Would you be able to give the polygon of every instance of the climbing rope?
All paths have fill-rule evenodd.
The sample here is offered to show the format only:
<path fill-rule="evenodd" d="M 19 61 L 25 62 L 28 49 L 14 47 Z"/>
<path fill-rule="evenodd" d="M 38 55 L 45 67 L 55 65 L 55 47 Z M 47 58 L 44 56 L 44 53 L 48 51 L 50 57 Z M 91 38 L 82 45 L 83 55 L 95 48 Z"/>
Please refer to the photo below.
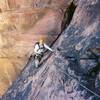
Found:
<path fill-rule="evenodd" d="M 81 87 L 82 87 L 86 90 L 93 94 L 97 97 L 100 98 L 100 95 L 94 92 L 84 85 L 80 83 L 81 82 L 77 79 L 79 78 L 76 78 L 73 76 L 69 74 L 64 72 L 64 70 L 60 68 L 60 71 L 66 75 L 71 79 L 77 80 L 77 81 Z M 49 57 L 50 55 L 51 55 L 50 53 Z M 48 56 L 48 58 L 46 60 L 49 58 Z M 75 58 L 75 57 L 74 56 L 74 58 Z M 93 59 L 94 59 L 94 58 L 93 57 Z"/>
<path fill-rule="evenodd" d="M 81 84 L 79 80 L 73 76 L 69 74 L 64 72 L 63 69 L 60 68 L 60 71 L 66 75 L 71 79 L 77 80 L 77 81 L 81 87 L 82 87 L 86 90 L 93 94 L 97 97 L 100 98 L 100 95 L 94 92 L 87 87 L 85 85 Z M 87 58 L 83 57 L 85 58 L 78 58 L 81 59 L 86 60 L 90 59 L 91 60 L 95 60 L 95 58 Z M 67 58 L 72 59 L 76 59 L 76 57 L 71 56 L 67 56 Z M 67 52 L 65 51 L 59 51 L 62 52 Z M 1 58 L 7 58 L 5 57 L 0 57 Z M 56 41 L 57 40 L 53 41 L 56 42 Z M 18 57 L 18 58 L 22 58 L 20 57 Z M 53 45 L 52 43 L 51 46 Z M 59 36 L 58 35 L 58 37 L 59 37 Z M 49 58 L 49 57 L 48 56 L 48 58 Z M 46 60 L 47 60 L 47 59 L 46 58 Z M 17 58 L 17 57 L 16 57 L 16 58 Z"/>
<path fill-rule="evenodd" d="M 73 76 L 69 74 L 64 72 L 64 70 L 60 68 L 60 71 L 66 75 L 71 79 L 73 79 L 77 80 L 77 81 L 81 87 L 82 87 L 86 90 L 93 94 L 97 97 L 100 98 L 100 95 L 94 92 L 84 85 L 80 83 L 81 82 L 77 79 L 79 78 L 76 78 Z M 83 57 L 85 58 L 79 58 L 80 61 L 81 59 L 84 60 L 89 60 L 87 59 L 91 60 L 95 60 L 97 58 L 93 57 L 91 58 L 87 58 Z M 67 56 L 65 60 L 64 58 L 65 62 L 67 58 L 70 59 L 78 60 L 76 57 L 72 56 Z M 60 52 L 67 52 L 65 51 L 61 51 L 57 50 Z M 98 59 L 100 58 L 100 56 L 98 56 Z M 98 61 L 99 61 L 99 60 L 98 60 Z"/>
<path fill-rule="evenodd" d="M 100 98 L 100 95 L 94 92 L 84 85 L 80 83 L 81 82 L 77 79 L 79 78 L 76 78 L 73 76 L 69 74 L 64 72 L 64 70 L 60 68 L 60 71 L 66 75 L 71 79 L 77 80 L 77 81 L 81 87 L 82 87 L 86 90 L 93 94 L 97 97 Z M 48 56 L 46 60 L 48 60 L 49 57 Z M 68 57 L 71 58 L 76 58 L 74 57 Z M 83 59 L 88 59 L 89 58 L 85 58 Z M 52 54 L 51 52 L 49 56 Z M 84 58 L 80 58 L 82 59 Z M 92 59 L 92 58 L 91 57 L 91 59 Z M 93 57 L 93 59 L 94 59 L 94 58 Z M 41 65 L 42 65 L 42 64 L 41 63 Z"/>
<path fill-rule="evenodd" d="M 93 94 L 97 97 L 100 98 L 100 95 L 94 92 L 84 85 L 80 83 L 81 82 L 77 79 L 79 78 L 76 78 L 73 76 L 69 74 L 64 72 L 64 70 L 60 68 L 60 71 L 69 77 L 69 78 L 77 80 L 77 81 L 81 87 L 82 87 L 86 90 Z M 86 59 L 94 60 L 96 58 L 79 58 L 82 59 L 88 60 Z M 76 58 L 74 57 L 68 57 L 71 58 Z M 48 56 L 48 58 L 49 58 L 49 57 Z M 47 59 L 46 58 L 46 60 L 47 60 Z"/>
<path fill-rule="evenodd" d="M 71 79 L 77 80 L 77 81 L 81 87 L 82 87 L 86 90 L 93 94 L 97 97 L 100 98 L 100 95 L 94 92 L 79 82 L 79 80 L 74 77 L 73 76 L 69 74 L 64 72 L 64 70 L 60 68 L 60 71 L 66 75 Z"/>

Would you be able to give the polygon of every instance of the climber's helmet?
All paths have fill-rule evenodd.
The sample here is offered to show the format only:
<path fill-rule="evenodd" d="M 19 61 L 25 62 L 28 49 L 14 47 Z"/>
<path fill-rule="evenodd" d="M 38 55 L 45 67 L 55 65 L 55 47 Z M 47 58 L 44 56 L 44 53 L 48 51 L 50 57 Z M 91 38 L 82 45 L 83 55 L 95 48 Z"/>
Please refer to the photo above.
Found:
<path fill-rule="evenodd" d="M 43 39 L 40 39 L 39 42 L 41 46 L 43 43 Z"/>

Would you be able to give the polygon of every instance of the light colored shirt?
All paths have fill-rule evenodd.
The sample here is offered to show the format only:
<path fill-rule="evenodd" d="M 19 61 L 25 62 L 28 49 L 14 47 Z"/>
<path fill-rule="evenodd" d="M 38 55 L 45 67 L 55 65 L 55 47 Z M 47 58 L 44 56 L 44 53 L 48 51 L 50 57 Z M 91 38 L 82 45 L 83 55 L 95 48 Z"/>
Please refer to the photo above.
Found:
<path fill-rule="evenodd" d="M 45 44 L 36 44 L 34 48 L 34 52 L 35 54 L 39 54 L 44 53 L 45 49 L 49 50 L 49 51 L 53 52 L 53 51 L 48 45 L 44 43 Z"/>

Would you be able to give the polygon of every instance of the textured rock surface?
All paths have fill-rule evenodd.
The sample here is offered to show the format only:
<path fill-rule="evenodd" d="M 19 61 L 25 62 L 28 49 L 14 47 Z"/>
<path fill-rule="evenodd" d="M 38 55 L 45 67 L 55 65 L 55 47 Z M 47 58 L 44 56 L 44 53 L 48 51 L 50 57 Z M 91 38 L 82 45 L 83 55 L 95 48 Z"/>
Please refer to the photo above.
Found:
<path fill-rule="evenodd" d="M 96 61 L 90 60 L 78 60 L 79 56 L 83 57 L 87 56 L 86 52 L 88 48 L 96 48 L 100 47 L 100 27 L 99 29 L 100 23 L 100 1 L 98 0 L 80 0 L 77 7 L 72 20 L 69 26 L 62 34 L 54 45 L 54 47 L 53 48 L 57 51 L 55 52 L 57 53 L 49 55 L 48 53 L 49 59 L 45 62 L 44 62 L 42 66 L 37 69 L 35 68 L 34 63 L 34 59 L 31 58 L 22 73 L 2 98 L 2 100 L 100 100 L 100 98 L 82 87 L 83 84 L 84 85 L 99 95 L 100 95 L 100 91 L 99 87 L 100 81 L 100 73 L 99 73 L 94 77 L 89 77 L 87 76 L 87 72 L 91 69 L 96 66 Z M 77 58 L 71 60 L 67 58 L 69 56 L 74 56 Z M 74 78 L 69 78 L 68 74 L 75 77 Z M 57 48 L 58 46 L 61 51 L 60 53 L 56 48 Z M 78 83 L 77 79 L 78 80 L 80 81 Z M 82 85 L 80 85 L 81 82 Z"/>
<path fill-rule="evenodd" d="M 32 51 L 34 43 L 41 38 L 43 38 L 47 43 L 51 44 L 52 42 L 57 36 L 61 31 L 61 25 L 63 20 L 65 9 L 69 3 L 71 1 L 67 0 L 24 0 L 0 0 L 0 95 L 2 95 L 12 83 L 12 82 L 20 72 L 23 68 L 27 61 Z"/>

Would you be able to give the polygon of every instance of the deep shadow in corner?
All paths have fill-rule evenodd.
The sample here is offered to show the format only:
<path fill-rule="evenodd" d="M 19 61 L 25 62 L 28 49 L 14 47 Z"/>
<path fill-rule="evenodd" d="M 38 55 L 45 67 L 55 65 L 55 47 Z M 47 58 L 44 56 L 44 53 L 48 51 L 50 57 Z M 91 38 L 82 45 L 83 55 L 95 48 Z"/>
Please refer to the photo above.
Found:
<path fill-rule="evenodd" d="M 65 28 L 66 30 L 66 28 L 70 23 L 73 17 L 75 10 L 77 6 L 75 5 L 74 0 L 73 0 L 68 7 L 67 7 L 65 12 L 64 17 L 62 24 L 62 30 L 63 32 Z"/>

